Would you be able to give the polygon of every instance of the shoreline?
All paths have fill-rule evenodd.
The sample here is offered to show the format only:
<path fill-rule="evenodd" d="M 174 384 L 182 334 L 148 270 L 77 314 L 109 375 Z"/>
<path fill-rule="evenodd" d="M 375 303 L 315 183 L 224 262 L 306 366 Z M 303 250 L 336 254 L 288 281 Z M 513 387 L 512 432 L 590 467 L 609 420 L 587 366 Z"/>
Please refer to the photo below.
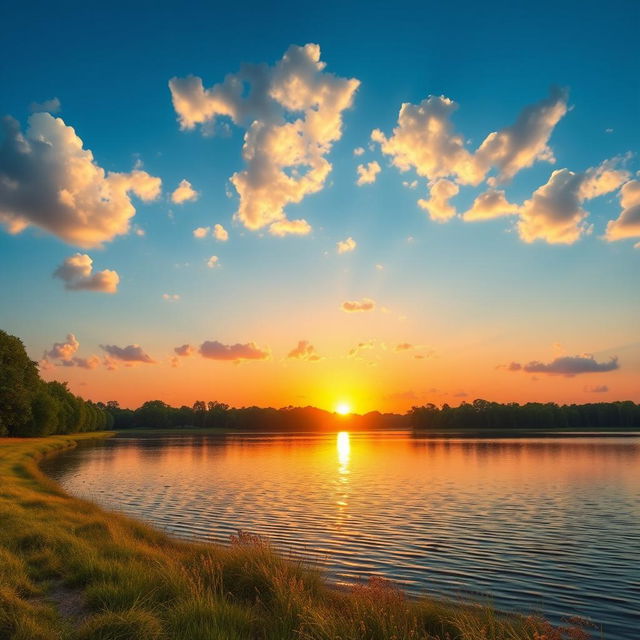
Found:
<path fill-rule="evenodd" d="M 344 432 L 356 435 L 361 434 L 401 434 L 409 436 L 441 438 L 449 437 L 470 438 L 531 438 L 538 437 L 543 438 L 566 437 L 640 437 L 640 431 L 633 429 L 603 430 L 599 429 L 587 430 L 558 429 L 554 430 L 518 429 L 488 429 L 478 430 L 466 429 L 434 430 L 403 428 L 371 429 L 309 430 L 245 430 L 223 429 L 212 427 L 174 427 L 176 428 L 144 429 L 116 429 L 112 430 L 116 437 L 143 437 L 185 435 L 212 435 L 257 436 L 271 435 L 286 436 L 329 436 Z"/>
<path fill-rule="evenodd" d="M 240 535 L 227 546 L 178 540 L 130 517 L 105 510 L 91 502 L 68 495 L 38 467 L 43 458 L 84 441 L 113 437 L 115 432 L 100 432 L 30 439 L 0 439 L 0 516 L 4 525 L 0 533 L 0 637 L 11 639 L 47 640 L 115 637 L 157 640 L 166 638 L 190 640 L 222 638 L 364 638 L 381 639 L 417 637 L 476 639 L 482 629 L 492 629 L 494 640 L 527 639 L 552 628 L 541 619 L 500 613 L 488 607 L 424 596 L 414 601 L 389 583 L 378 579 L 352 588 L 336 588 L 316 570 L 293 559 L 283 559 L 267 544 L 254 536 Z"/>

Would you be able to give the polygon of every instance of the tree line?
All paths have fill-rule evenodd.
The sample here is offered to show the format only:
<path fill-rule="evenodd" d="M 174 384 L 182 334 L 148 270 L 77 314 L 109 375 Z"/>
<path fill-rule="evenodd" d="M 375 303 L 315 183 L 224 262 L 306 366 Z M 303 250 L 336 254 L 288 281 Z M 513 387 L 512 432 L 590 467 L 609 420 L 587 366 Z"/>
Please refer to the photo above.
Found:
<path fill-rule="evenodd" d="M 631 401 L 562 405 L 554 403 L 508 403 L 504 404 L 478 399 L 470 403 L 464 402 L 456 408 L 445 404 L 440 408 L 430 403 L 423 406 L 415 406 L 408 412 L 410 426 L 418 430 L 459 429 L 463 430 L 512 429 L 537 429 L 600 430 L 633 429 L 640 430 L 640 406 Z"/>
<path fill-rule="evenodd" d="M 40 378 L 36 362 L 30 360 L 20 339 L 0 330 L 0 436 L 40 436 L 98 430 L 112 427 L 112 416 L 100 405 L 83 399 L 71 393 L 65 383 L 55 381 L 45 382 Z"/>
<path fill-rule="evenodd" d="M 197 401 L 191 406 L 172 407 L 159 399 L 146 402 L 135 410 L 120 407 L 117 401 L 106 402 L 105 408 L 113 418 L 113 428 L 121 429 L 182 428 L 186 427 L 230 429 L 244 431 L 289 431 L 358 430 L 407 427 L 406 417 L 395 414 L 384 414 L 376 411 L 361 415 L 342 416 L 311 406 L 303 407 L 265 408 L 253 406 L 237 408 L 215 401 Z"/>

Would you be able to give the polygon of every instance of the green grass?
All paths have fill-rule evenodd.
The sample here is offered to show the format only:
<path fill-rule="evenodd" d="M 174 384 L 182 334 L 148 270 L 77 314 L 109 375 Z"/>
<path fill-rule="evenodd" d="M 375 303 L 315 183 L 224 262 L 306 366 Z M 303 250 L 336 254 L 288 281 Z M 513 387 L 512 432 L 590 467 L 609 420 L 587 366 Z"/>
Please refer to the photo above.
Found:
<path fill-rule="evenodd" d="M 239 535 L 226 547 L 177 541 L 136 521 L 103 510 L 94 504 L 68 496 L 39 470 L 36 462 L 43 456 L 86 439 L 111 435 L 104 433 L 29 439 L 0 439 L 0 638 L 10 640 L 248 640 L 259 639 L 334 640 L 554 640 L 585 637 L 575 624 L 571 629 L 555 629 L 538 618 L 500 615 L 490 608 L 426 598 L 414 601 L 385 581 L 378 580 L 344 591 L 333 588 L 316 570 L 279 556 L 266 543 L 252 536 Z"/>

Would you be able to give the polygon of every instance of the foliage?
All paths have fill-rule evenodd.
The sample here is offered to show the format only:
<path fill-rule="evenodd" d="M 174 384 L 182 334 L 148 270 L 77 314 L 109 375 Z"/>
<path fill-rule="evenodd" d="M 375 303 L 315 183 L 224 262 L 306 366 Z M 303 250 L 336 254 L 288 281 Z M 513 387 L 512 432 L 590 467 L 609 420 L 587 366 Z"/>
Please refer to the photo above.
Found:
<path fill-rule="evenodd" d="M 23 344 L 19 339 L 0 330 L 0 435 L 21 436 L 40 436 L 98 430 L 109 428 L 112 423 L 111 415 L 101 407 L 72 394 L 65 383 L 55 381 L 47 382 L 40 379 L 37 368 L 37 364 L 29 359 Z"/>
<path fill-rule="evenodd" d="M 640 429 L 640 405 L 627 401 L 621 402 L 562 405 L 551 403 L 528 403 L 521 405 L 517 403 L 502 404 L 479 399 L 469 403 L 464 402 L 456 408 L 445 404 L 440 408 L 432 404 L 412 408 L 408 415 L 411 425 L 414 429 L 434 430 L 443 429 L 480 430 L 523 429 L 607 430 L 626 429 Z"/>
<path fill-rule="evenodd" d="M 181 427 L 228 429 L 251 431 L 305 431 L 374 429 L 403 427 L 407 425 L 405 416 L 372 412 L 362 415 L 341 416 L 313 407 L 285 407 L 281 409 L 254 407 L 231 408 L 226 403 L 197 401 L 191 406 L 172 407 L 159 400 L 147 401 L 136 410 L 120 408 L 116 400 L 101 406 L 113 416 L 113 428 L 120 429 L 176 428 Z"/>

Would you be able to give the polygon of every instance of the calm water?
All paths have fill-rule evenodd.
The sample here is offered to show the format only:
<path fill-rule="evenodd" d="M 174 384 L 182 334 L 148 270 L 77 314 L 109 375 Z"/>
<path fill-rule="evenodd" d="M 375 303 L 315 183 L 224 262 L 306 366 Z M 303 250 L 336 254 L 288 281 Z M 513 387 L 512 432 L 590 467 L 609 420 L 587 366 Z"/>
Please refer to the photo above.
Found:
<path fill-rule="evenodd" d="M 413 592 L 430 592 L 490 601 L 499 608 L 542 613 L 556 621 L 570 613 L 585 616 L 604 626 L 606 638 L 636 640 L 640 635 L 640 437 L 488 439 L 427 439 L 396 432 L 380 434 L 186 436 L 114 439 L 68 452 L 46 462 L 45 469 L 73 494 L 138 517 L 176 536 L 225 542 L 239 528 L 267 536 L 280 549 L 313 558 L 338 582 L 352 583 L 373 574 L 389 577 Z"/>

